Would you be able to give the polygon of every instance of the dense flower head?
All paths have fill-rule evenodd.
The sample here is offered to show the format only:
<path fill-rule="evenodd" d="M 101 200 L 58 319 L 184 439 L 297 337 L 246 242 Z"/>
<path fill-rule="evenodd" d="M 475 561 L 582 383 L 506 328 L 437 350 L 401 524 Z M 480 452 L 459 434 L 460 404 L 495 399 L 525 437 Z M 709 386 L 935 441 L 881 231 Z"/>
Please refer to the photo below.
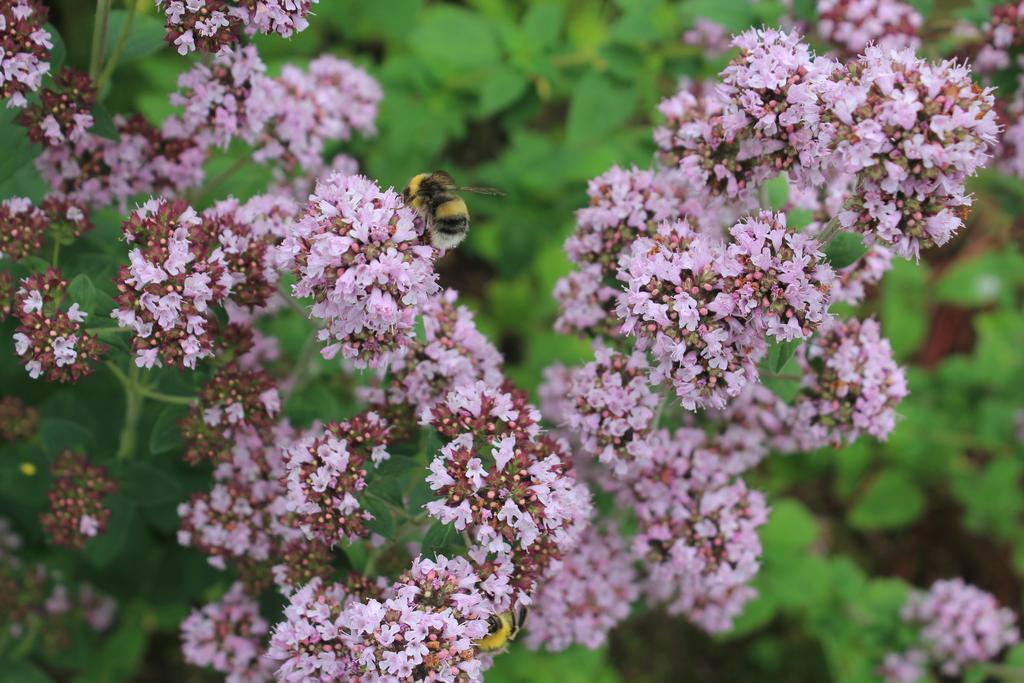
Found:
<path fill-rule="evenodd" d="M 822 39 L 836 46 L 845 56 L 854 57 L 862 53 L 869 44 L 875 44 L 887 49 L 918 48 L 921 42 L 917 36 L 923 22 L 922 16 L 911 3 L 900 0 L 817 0 L 818 32 Z"/>
<path fill-rule="evenodd" d="M 421 556 L 415 559 L 410 570 L 401 576 L 381 600 L 374 599 L 350 604 L 339 619 L 343 624 L 343 641 L 355 667 L 355 677 L 373 681 L 437 681 L 465 683 L 482 680 L 482 663 L 474 642 L 487 635 L 490 609 L 473 568 L 465 559 L 440 556 L 433 560 Z"/>
<path fill-rule="evenodd" d="M 34 206 L 30 198 L 14 196 L 3 200 L 0 204 L 0 260 L 16 260 L 37 254 L 41 251 L 50 222 L 43 208 Z"/>
<path fill-rule="evenodd" d="M 645 354 L 639 351 L 624 355 L 597 342 L 594 347 L 595 360 L 574 370 L 571 375 L 571 383 L 568 388 L 567 427 L 578 435 L 583 450 L 589 457 L 596 457 L 619 474 L 624 474 L 632 461 L 646 457 L 648 448 L 646 439 L 653 429 L 660 398 L 650 385 L 648 379 L 650 369 Z"/>
<path fill-rule="evenodd" d="M 736 277 L 733 299 L 739 309 L 748 308 L 747 299 L 753 304 L 757 319 L 769 336 L 781 341 L 808 338 L 826 317 L 834 272 L 826 263 L 815 239 L 788 228 L 784 213 L 761 212 L 758 216 L 747 217 L 731 229 L 732 243 L 727 250 L 742 271 Z"/>
<path fill-rule="evenodd" d="M 748 383 L 757 380 L 757 363 L 766 350 L 763 331 L 747 318 L 756 302 L 733 291 L 739 281 L 736 276 L 743 272 L 738 262 L 730 257 L 722 243 L 676 226 L 672 231 L 659 235 L 658 239 L 644 238 L 637 240 L 621 259 L 618 277 L 624 286 L 616 311 L 623 323 L 623 333 L 637 337 L 637 348 L 651 351 L 656 361 L 651 377 L 652 383 L 670 382 L 685 408 L 721 407 Z"/>
<path fill-rule="evenodd" d="M 862 57 L 849 66 L 841 79 L 827 82 L 821 93 L 837 128 L 835 150 L 830 161 L 843 173 L 857 175 L 858 187 L 838 216 L 843 227 L 859 231 L 891 247 L 898 256 L 917 257 L 921 249 L 945 244 L 961 227 L 971 201 L 964 188 L 964 182 L 985 164 L 999 132 L 991 89 L 983 89 L 972 81 L 969 67 L 949 61 L 931 65 L 916 57 L 913 50 L 888 50 L 869 45 Z"/>
<path fill-rule="evenodd" d="M 480 381 L 493 388 L 499 388 L 505 380 L 501 370 L 502 356 L 493 345 L 476 327 L 472 313 L 466 307 L 457 305 L 457 293 L 451 289 L 429 298 L 420 310 L 423 338 L 417 338 L 393 357 L 387 369 L 381 400 L 387 404 L 407 404 L 417 415 L 421 410 L 431 408 L 444 399 L 450 388 Z"/>
<path fill-rule="evenodd" d="M 131 248 L 129 254 L 130 266 L 121 266 L 117 281 L 118 296 L 115 301 L 118 307 L 111 313 L 119 325 L 133 330 L 132 345 L 137 366 L 147 368 L 164 364 L 195 369 L 197 361 L 213 354 L 213 337 L 217 323 L 212 306 L 222 302 L 229 292 L 234 280 L 225 267 L 223 251 L 217 247 L 214 236 L 203 230 L 203 222 L 197 213 L 182 200 L 171 201 L 157 199 L 144 202 L 123 224 L 124 238 Z"/>
<path fill-rule="evenodd" d="M 1020 642 L 1016 615 L 1009 609 L 1000 606 L 994 596 L 960 579 L 937 580 L 927 592 L 913 592 L 902 610 L 903 619 L 920 627 L 921 647 L 926 650 L 930 659 L 945 676 L 958 676 L 967 666 L 992 660 L 1003 650 Z"/>
<path fill-rule="evenodd" d="M 216 568 L 225 569 L 229 560 L 237 566 L 244 581 L 255 589 L 262 589 L 271 579 L 271 562 L 281 556 L 281 548 L 302 537 L 287 508 L 283 479 L 285 472 L 283 454 L 297 436 L 287 423 L 280 423 L 267 435 L 260 435 L 252 427 L 239 428 L 229 452 L 221 454 L 214 471 L 214 483 L 210 490 L 193 494 L 192 499 L 178 504 L 179 528 L 176 538 L 181 545 L 194 547 L 208 556 L 208 562 Z"/>
<path fill-rule="evenodd" d="M 431 462 L 427 482 L 438 498 L 424 506 L 429 515 L 467 535 L 475 547 L 474 561 L 488 568 L 482 572 L 486 587 L 498 606 L 505 607 L 509 600 L 526 601 L 535 584 L 561 555 L 575 544 L 591 511 L 588 492 L 577 483 L 564 445 L 546 437 L 534 439 L 519 431 L 489 439 L 469 433 L 461 434 L 441 449 Z M 494 581 L 485 582 L 494 572 Z M 511 566 L 502 566 L 510 558 Z M 498 558 L 493 563 L 487 556 Z"/>
<path fill-rule="evenodd" d="M 312 317 L 324 322 L 319 338 L 330 343 L 321 351 L 326 359 L 339 353 L 361 365 L 382 366 L 392 353 L 410 344 L 415 338 L 414 324 L 417 311 L 438 288 L 433 267 L 434 249 L 422 241 L 424 227 L 393 189 L 383 191 L 372 181 L 362 176 L 345 176 L 334 173 L 318 183 L 305 214 L 281 247 L 289 255 L 297 279 L 292 292 L 299 297 L 313 297 Z"/>
<path fill-rule="evenodd" d="M 41 516 L 41 523 L 52 544 L 73 548 L 82 548 L 89 539 L 105 532 L 111 511 L 103 505 L 103 498 L 117 489 L 116 482 L 109 478 L 106 468 L 89 464 L 85 455 L 65 450 L 54 461 L 51 467 L 53 486 L 49 493 L 50 509 Z"/>
<path fill-rule="evenodd" d="M 66 66 L 54 78 L 55 88 L 44 88 L 40 93 L 38 103 L 33 103 L 24 109 L 17 119 L 19 124 L 27 128 L 29 140 L 46 146 L 53 146 L 78 141 L 84 138 L 94 123 L 92 108 L 96 101 L 95 87 L 87 74 Z"/>
<path fill-rule="evenodd" d="M 758 571 L 761 546 L 756 531 L 766 520 L 768 512 L 763 495 L 748 488 L 742 480 L 729 480 L 704 447 L 706 438 L 703 431 L 683 428 L 673 433 L 662 431 L 655 433 L 657 441 L 652 444 L 652 457 L 644 468 L 637 471 L 625 500 L 632 500 L 639 522 L 639 529 L 633 541 L 634 554 L 643 561 L 646 572 L 645 591 L 650 602 L 665 604 L 670 613 L 681 614 L 710 632 L 727 631 L 743 606 L 756 593 L 747 585 Z"/>
<path fill-rule="evenodd" d="M 226 676 L 227 683 L 244 683 L 268 679 L 270 671 L 270 663 L 263 659 L 264 642 L 268 631 L 268 625 L 259 612 L 259 603 L 247 594 L 242 583 L 235 583 L 222 598 L 193 611 L 181 624 L 182 650 L 186 662 L 199 666 L 208 667 Z"/>
<path fill-rule="evenodd" d="M 353 675 L 354 665 L 351 655 L 340 643 L 342 624 L 340 619 L 342 611 L 347 605 L 360 597 L 349 594 L 341 583 L 329 583 L 320 578 L 315 578 L 290 595 L 288 604 L 284 609 L 284 619 L 273 627 L 267 658 L 277 665 L 276 674 L 277 680 L 287 682 L 344 680 Z"/>
<path fill-rule="evenodd" d="M 389 424 L 373 412 L 364 412 L 344 422 L 328 424 L 321 433 L 300 439 L 287 452 L 287 508 L 297 516 L 298 525 L 307 538 L 320 540 L 331 545 L 369 534 L 365 522 L 373 518 L 360 504 L 358 497 L 365 488 L 368 469 L 388 458 Z"/>
<path fill-rule="evenodd" d="M 308 27 L 307 15 L 311 12 L 312 5 L 317 4 L 320 0 L 239 0 L 238 5 L 234 12 L 245 24 L 247 33 L 276 34 L 286 38 L 304 30 Z"/>
<path fill-rule="evenodd" d="M 57 270 L 49 268 L 45 274 L 35 274 L 23 280 L 16 294 L 15 313 L 20 323 L 13 336 L 15 351 L 31 377 L 35 379 L 42 377 L 47 381 L 64 383 L 75 382 L 95 371 L 92 362 L 98 360 L 108 348 L 85 331 L 83 324 L 88 314 L 80 310 L 79 303 L 67 301 L 65 294 L 68 284 Z"/>
<path fill-rule="evenodd" d="M 114 121 L 119 137 L 113 140 L 90 133 L 73 142 L 46 148 L 36 160 L 36 167 L 56 194 L 69 197 L 89 206 L 99 208 L 117 203 L 123 208 L 129 198 L 149 193 L 174 195 L 199 185 L 204 177 L 203 166 L 207 151 L 188 135 L 180 121 L 172 117 L 166 120 L 162 129 L 156 129 L 138 114 L 127 118 L 115 114 Z"/>
<path fill-rule="evenodd" d="M 272 580 L 283 595 L 288 596 L 315 579 L 329 580 L 334 573 L 334 554 L 330 545 L 318 540 L 310 540 L 300 535 L 282 546 L 271 569 Z"/>
<path fill-rule="evenodd" d="M 863 432 L 884 440 L 895 426 L 895 408 L 908 393 L 904 371 L 895 363 L 889 341 L 881 337 L 879 324 L 874 318 L 861 321 L 853 319 L 848 321 L 833 321 L 823 326 L 820 335 L 798 349 L 797 355 L 803 374 L 800 392 L 791 408 L 792 432 L 805 451 L 831 444 L 853 443 Z"/>
<path fill-rule="evenodd" d="M 609 631 L 628 616 L 631 604 L 639 597 L 638 577 L 625 542 L 615 526 L 602 530 L 592 526 L 584 535 L 576 549 L 565 557 L 560 569 L 544 580 L 537 592 L 526 625 L 526 645 L 534 649 L 543 648 L 553 652 L 563 650 L 573 644 L 580 644 L 592 649 L 600 648 L 606 642 Z"/>
<path fill-rule="evenodd" d="M 602 277 L 615 277 L 618 257 L 636 238 L 652 233 L 661 222 L 682 218 L 683 211 L 682 186 L 678 176 L 666 171 L 655 172 L 633 168 L 626 170 L 615 165 L 608 171 L 590 181 L 588 185 L 589 205 L 577 212 L 577 226 L 575 232 L 566 240 L 565 249 L 571 261 L 581 267 L 593 263 L 600 265 Z"/>
<path fill-rule="evenodd" d="M 191 407 L 182 424 L 182 435 L 188 446 L 186 458 L 194 463 L 202 459 L 214 459 L 228 451 L 244 429 L 253 429 L 262 435 L 270 431 L 281 409 L 281 400 L 276 384 L 266 372 L 258 370 L 246 371 L 233 362 L 218 369 L 199 391 L 197 403 Z"/>
<path fill-rule="evenodd" d="M 0 443 L 17 441 L 29 438 L 35 434 L 38 424 L 39 413 L 35 407 L 26 405 L 18 398 L 14 396 L 1 396 L 0 401 Z"/>
<path fill-rule="evenodd" d="M 48 8 L 36 0 L 9 0 L 0 7 L 0 98 L 7 100 L 8 107 L 23 107 L 27 104 L 26 93 L 38 91 L 44 77 L 50 70 L 50 52 L 53 47 L 51 34 L 43 27 L 48 17 Z"/>
<path fill-rule="evenodd" d="M 444 400 L 432 407 L 422 411 L 423 422 L 427 423 L 448 439 L 467 433 L 486 440 L 494 437 L 520 433 L 533 437 L 539 433 L 540 412 L 529 403 L 526 394 L 507 383 L 499 387 L 493 387 L 481 379 L 475 382 L 457 385 L 445 395 Z"/>
<path fill-rule="evenodd" d="M 327 141 L 350 139 L 353 130 L 366 135 L 374 134 L 377 108 L 383 94 L 379 84 L 364 70 L 346 61 L 330 55 L 323 55 L 310 62 L 308 72 L 288 64 L 284 67 L 270 96 L 279 106 L 253 157 L 260 162 L 276 161 L 289 170 L 298 163 L 307 173 L 317 174 L 325 170 L 323 155 Z"/>
<path fill-rule="evenodd" d="M 574 334 L 585 337 L 595 337 L 616 336 L 619 322 L 614 312 L 617 290 L 603 282 L 601 266 L 595 263 L 582 266 L 580 270 L 571 272 L 557 281 L 552 294 L 559 306 L 560 314 L 554 324 L 555 331 L 564 334 Z"/>
<path fill-rule="evenodd" d="M 195 51 L 207 52 L 216 54 L 224 47 L 240 40 L 242 24 L 241 20 L 233 10 L 236 3 L 232 0 L 156 0 L 157 7 L 165 13 L 166 41 L 182 55 Z"/>
<path fill-rule="evenodd" d="M 982 46 L 976 58 L 976 66 L 978 70 L 986 73 L 1008 68 L 1012 63 L 1011 52 L 1024 44 L 1024 4 L 1016 0 L 992 4 L 990 20 L 983 26 Z"/>
<path fill-rule="evenodd" d="M 274 112 L 274 107 L 282 105 L 273 103 L 273 83 L 265 73 L 266 69 L 255 47 L 250 45 L 223 48 L 209 65 L 200 61 L 189 71 L 178 78 L 178 92 L 171 94 L 171 104 L 183 107 L 182 122 L 184 129 L 204 146 L 214 146 L 226 149 L 235 137 L 252 144 L 262 133 Z"/>
<path fill-rule="evenodd" d="M 718 89 L 696 95 L 684 89 L 658 107 L 667 121 L 655 134 L 663 162 L 670 167 L 678 167 L 690 182 L 711 197 L 722 196 L 743 203 L 751 200 L 753 190 L 770 177 L 781 172 L 801 173 L 827 151 L 831 130 L 821 125 L 821 112 L 816 89 L 816 82 L 833 67 L 827 60 L 814 60 L 809 48 L 797 34 L 768 29 L 751 29 L 732 40 L 741 53 L 722 71 L 722 85 Z"/>
<path fill-rule="evenodd" d="M 273 208 L 260 204 L 251 204 L 255 199 L 243 204 L 232 198 L 220 201 L 202 213 L 203 231 L 215 238 L 226 269 L 232 281 L 230 301 L 250 312 L 265 307 L 276 293 L 280 276 L 276 266 L 276 244 L 279 240 L 279 235 L 272 231 L 278 227 L 268 223 L 258 212 Z"/>

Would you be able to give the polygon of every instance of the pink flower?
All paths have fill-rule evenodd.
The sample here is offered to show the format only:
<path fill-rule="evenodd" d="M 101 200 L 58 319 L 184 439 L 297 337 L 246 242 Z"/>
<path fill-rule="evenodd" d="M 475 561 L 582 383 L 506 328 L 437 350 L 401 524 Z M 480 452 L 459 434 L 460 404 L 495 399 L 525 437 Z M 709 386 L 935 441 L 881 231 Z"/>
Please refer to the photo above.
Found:
<path fill-rule="evenodd" d="M 260 616 L 258 602 L 246 593 L 242 584 L 236 582 L 220 600 L 206 604 L 200 610 L 195 610 L 181 623 L 182 649 L 185 660 L 191 664 L 210 668 L 225 675 L 228 683 L 245 683 L 249 681 L 266 680 L 270 672 L 270 666 L 262 656 L 269 624 Z"/>
<path fill-rule="evenodd" d="M 609 632 L 628 616 L 631 604 L 639 595 L 636 571 L 624 540 L 613 525 L 603 531 L 592 528 L 584 535 L 576 549 L 565 557 L 560 569 L 548 577 L 538 589 L 526 625 L 526 645 L 534 649 L 543 648 L 553 652 L 563 650 L 576 642 L 594 650 L 606 642 Z"/>
<path fill-rule="evenodd" d="M 111 513 L 110 509 L 104 506 L 103 499 L 117 489 L 117 485 L 109 476 L 106 468 L 92 465 L 87 461 L 86 456 L 66 450 L 57 457 L 51 467 L 53 487 L 49 493 L 50 509 L 41 516 L 41 523 L 53 545 L 81 549 L 89 539 L 105 532 Z"/>
<path fill-rule="evenodd" d="M 912 4 L 898 0 L 817 0 L 818 23 L 818 32 L 822 39 L 836 46 L 848 57 L 855 57 L 863 52 L 869 44 L 876 44 L 885 49 L 918 48 L 921 42 L 917 35 L 923 22 L 921 15 Z"/>
<path fill-rule="evenodd" d="M 52 44 L 51 34 L 43 28 L 48 18 L 48 8 L 35 0 L 8 0 L 0 10 L 0 98 L 8 100 L 8 107 L 23 107 L 27 104 L 26 93 L 36 91 L 41 87 L 43 77 L 49 73 Z"/>
<path fill-rule="evenodd" d="M 345 357 L 354 359 L 359 365 L 383 366 L 391 355 L 413 343 L 416 313 L 438 289 L 433 265 L 434 249 L 423 242 L 423 227 L 411 210 L 403 206 L 400 196 L 392 190 L 381 191 L 376 184 L 364 177 L 333 174 L 318 184 L 304 215 L 281 247 L 292 260 L 292 269 L 298 278 L 292 292 L 299 297 L 313 297 L 312 317 L 322 320 L 325 326 L 320 335 L 321 340 L 333 342 L 323 350 L 324 357 L 331 357 L 340 350 Z"/>

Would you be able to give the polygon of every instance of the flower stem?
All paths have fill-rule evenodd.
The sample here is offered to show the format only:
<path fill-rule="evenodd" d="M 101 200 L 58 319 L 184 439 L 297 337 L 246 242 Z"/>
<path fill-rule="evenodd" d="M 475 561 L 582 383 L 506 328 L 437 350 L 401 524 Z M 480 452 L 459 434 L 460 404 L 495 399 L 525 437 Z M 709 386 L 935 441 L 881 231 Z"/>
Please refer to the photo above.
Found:
<path fill-rule="evenodd" d="M 109 18 L 112 4 L 112 0 L 97 0 L 95 16 L 89 74 L 95 83 L 100 73 L 105 52 Z"/>
<path fill-rule="evenodd" d="M 139 386 L 138 393 L 143 397 L 148 398 L 156 401 L 174 405 L 191 406 L 195 397 L 179 395 L 173 395 L 161 393 L 144 386 Z"/>
<path fill-rule="evenodd" d="M 60 251 L 60 241 L 55 239 L 54 241 L 51 259 L 51 266 L 56 270 L 58 267 Z"/>
<path fill-rule="evenodd" d="M 109 327 L 88 328 L 84 329 L 86 333 L 91 335 L 110 334 L 120 334 L 132 332 L 131 328 L 126 328 L 114 326 L 107 326 Z"/>
<path fill-rule="evenodd" d="M 235 160 L 231 166 L 207 182 L 204 187 L 202 197 L 204 199 L 208 197 L 224 183 L 248 163 L 251 159 L 246 155 Z"/>
<path fill-rule="evenodd" d="M 307 378 L 308 368 L 317 350 L 317 335 L 315 330 L 309 334 L 302 347 L 296 360 L 292 371 L 283 384 L 284 392 L 282 403 L 287 404 L 289 400 L 302 385 L 304 385 Z"/>
<path fill-rule="evenodd" d="M 841 230 L 841 225 L 838 216 L 833 216 L 825 226 L 818 236 L 818 240 L 822 249 L 826 246 L 838 235 Z"/>
<path fill-rule="evenodd" d="M 138 382 L 139 376 L 139 369 L 133 362 L 127 375 L 115 364 L 111 361 L 107 361 L 107 365 L 122 384 L 125 390 L 125 398 L 126 404 L 124 424 L 120 436 L 119 446 L 116 456 L 119 460 L 128 459 L 134 455 L 137 441 L 138 423 L 141 416 L 144 397 L 140 390 Z"/>
<path fill-rule="evenodd" d="M 103 89 L 112 76 L 113 72 L 116 67 L 125 46 L 133 24 L 136 11 L 138 4 L 138 0 L 128 0 L 127 4 L 128 8 L 127 12 L 127 16 L 110 57 L 103 66 L 101 72 L 96 80 L 95 87 L 97 93 L 101 93 Z"/>

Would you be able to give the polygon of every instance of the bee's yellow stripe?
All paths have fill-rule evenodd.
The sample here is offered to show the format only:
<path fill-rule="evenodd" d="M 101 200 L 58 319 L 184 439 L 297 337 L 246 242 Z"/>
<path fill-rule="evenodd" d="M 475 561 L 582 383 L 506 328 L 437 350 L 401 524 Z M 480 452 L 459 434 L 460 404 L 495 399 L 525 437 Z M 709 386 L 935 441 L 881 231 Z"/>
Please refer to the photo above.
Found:
<path fill-rule="evenodd" d="M 440 219 L 464 216 L 468 214 L 468 210 L 464 201 L 460 198 L 453 198 L 437 206 L 435 213 L 435 217 Z"/>
<path fill-rule="evenodd" d="M 499 629 L 476 642 L 478 648 L 482 651 L 492 651 L 499 650 L 507 645 L 511 638 L 513 626 L 511 616 L 508 612 L 497 616 L 501 625 Z"/>

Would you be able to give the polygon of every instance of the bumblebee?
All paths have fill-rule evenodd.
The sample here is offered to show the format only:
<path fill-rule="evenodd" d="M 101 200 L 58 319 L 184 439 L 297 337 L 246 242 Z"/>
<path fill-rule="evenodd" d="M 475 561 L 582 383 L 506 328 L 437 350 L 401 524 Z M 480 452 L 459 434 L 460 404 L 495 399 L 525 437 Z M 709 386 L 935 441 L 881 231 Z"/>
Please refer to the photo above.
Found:
<path fill-rule="evenodd" d="M 511 642 L 515 639 L 526 620 L 528 610 L 522 606 L 518 611 L 510 611 L 488 617 L 488 623 L 489 631 L 487 635 L 475 643 L 482 652 L 497 652 L 504 651 Z"/>
<path fill-rule="evenodd" d="M 456 247 L 464 240 L 469 228 L 469 213 L 466 204 L 456 193 L 465 192 L 500 196 L 504 196 L 503 192 L 493 188 L 477 187 L 459 187 L 449 173 L 439 170 L 432 173 L 419 173 L 411 179 L 403 191 L 403 196 L 406 204 L 422 217 L 431 236 L 432 243 L 435 247 L 446 250 Z"/>

